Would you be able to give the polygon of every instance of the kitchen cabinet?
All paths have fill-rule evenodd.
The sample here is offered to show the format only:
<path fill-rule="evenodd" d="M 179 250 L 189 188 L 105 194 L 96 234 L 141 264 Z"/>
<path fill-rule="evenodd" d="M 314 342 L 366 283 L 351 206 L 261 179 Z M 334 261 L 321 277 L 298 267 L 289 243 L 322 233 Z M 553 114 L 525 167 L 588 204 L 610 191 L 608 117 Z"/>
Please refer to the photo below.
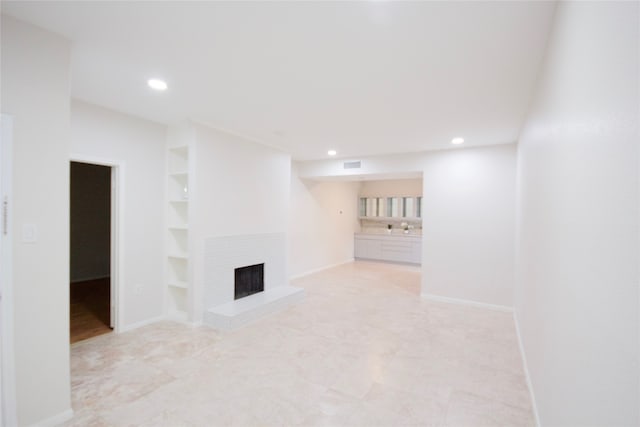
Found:
<path fill-rule="evenodd" d="M 369 219 L 387 221 L 395 219 L 398 220 L 410 220 L 419 221 L 422 216 L 422 196 L 393 196 L 391 197 L 359 197 L 359 219 Z"/>
<path fill-rule="evenodd" d="M 356 233 L 354 237 L 354 258 L 359 259 L 366 259 L 415 264 L 421 264 L 422 256 L 422 235 L 392 234 L 378 234 Z"/>

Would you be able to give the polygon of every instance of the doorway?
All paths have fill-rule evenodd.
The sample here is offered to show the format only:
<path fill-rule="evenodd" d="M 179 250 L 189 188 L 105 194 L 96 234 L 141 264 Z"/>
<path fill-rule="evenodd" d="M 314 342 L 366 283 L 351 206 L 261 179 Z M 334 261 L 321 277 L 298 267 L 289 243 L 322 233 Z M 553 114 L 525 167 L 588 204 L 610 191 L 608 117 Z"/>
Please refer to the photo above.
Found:
<path fill-rule="evenodd" d="M 113 314 L 112 254 L 113 216 L 112 218 L 113 171 L 111 166 L 73 161 L 70 164 L 70 339 L 71 343 L 112 332 L 115 320 Z"/>

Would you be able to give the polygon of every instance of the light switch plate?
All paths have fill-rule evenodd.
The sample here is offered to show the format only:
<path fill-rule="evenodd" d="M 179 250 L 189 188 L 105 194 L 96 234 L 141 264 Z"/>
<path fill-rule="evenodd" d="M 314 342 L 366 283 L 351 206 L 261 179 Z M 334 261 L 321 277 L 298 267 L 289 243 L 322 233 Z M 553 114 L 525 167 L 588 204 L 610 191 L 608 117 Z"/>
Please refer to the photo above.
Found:
<path fill-rule="evenodd" d="M 22 242 L 25 243 L 35 243 L 37 240 L 37 226 L 34 224 L 23 224 L 22 235 Z"/>

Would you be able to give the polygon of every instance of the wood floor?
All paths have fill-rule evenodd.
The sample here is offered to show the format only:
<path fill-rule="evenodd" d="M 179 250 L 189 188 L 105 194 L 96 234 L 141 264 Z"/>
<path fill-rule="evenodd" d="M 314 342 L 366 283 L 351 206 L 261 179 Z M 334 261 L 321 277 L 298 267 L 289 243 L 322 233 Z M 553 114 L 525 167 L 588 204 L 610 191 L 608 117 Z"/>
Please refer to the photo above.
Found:
<path fill-rule="evenodd" d="M 70 286 L 70 342 L 72 343 L 96 336 L 111 332 L 113 330 L 109 327 L 110 309 L 110 279 L 107 278 L 93 280 L 73 283 Z"/>

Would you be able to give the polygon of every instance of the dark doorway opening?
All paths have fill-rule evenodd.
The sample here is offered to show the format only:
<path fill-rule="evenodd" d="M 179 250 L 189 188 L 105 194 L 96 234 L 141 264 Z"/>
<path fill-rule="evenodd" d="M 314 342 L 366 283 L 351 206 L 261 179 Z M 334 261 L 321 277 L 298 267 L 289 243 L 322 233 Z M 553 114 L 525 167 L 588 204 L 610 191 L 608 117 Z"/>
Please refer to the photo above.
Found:
<path fill-rule="evenodd" d="M 71 343 L 79 341 L 112 331 L 111 306 L 111 190 L 111 167 L 71 161 L 70 170 L 70 336 Z"/>

